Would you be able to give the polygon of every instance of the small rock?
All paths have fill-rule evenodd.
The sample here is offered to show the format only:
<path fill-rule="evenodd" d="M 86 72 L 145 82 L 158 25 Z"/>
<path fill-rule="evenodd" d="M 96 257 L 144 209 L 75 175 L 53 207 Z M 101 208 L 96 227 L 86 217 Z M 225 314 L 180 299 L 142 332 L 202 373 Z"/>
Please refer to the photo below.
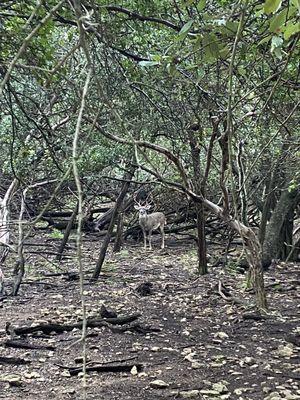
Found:
<path fill-rule="evenodd" d="M 267 397 L 264 397 L 264 400 L 282 400 L 282 398 L 278 392 L 274 392 L 270 393 Z"/>
<path fill-rule="evenodd" d="M 186 355 L 190 353 L 192 353 L 192 348 L 184 348 L 181 353 L 181 355 Z"/>
<path fill-rule="evenodd" d="M 201 394 L 208 395 L 218 396 L 220 394 L 219 392 L 215 390 L 205 389 L 201 389 L 200 392 Z"/>
<path fill-rule="evenodd" d="M 199 362 L 195 361 L 193 363 L 192 361 L 191 367 L 194 369 L 200 369 L 202 366 Z"/>
<path fill-rule="evenodd" d="M 67 370 L 65 370 L 61 372 L 60 375 L 64 377 L 70 377 L 71 376 L 69 371 Z M 78 375 L 79 377 L 80 372 Z"/>
<path fill-rule="evenodd" d="M 196 354 L 197 353 L 191 353 L 187 354 L 184 358 L 186 360 L 192 362 L 194 361 L 193 358 Z"/>
<path fill-rule="evenodd" d="M 29 373 L 25 373 L 24 376 L 27 379 L 33 379 L 40 378 L 40 374 L 34 371 L 33 371 Z"/>
<path fill-rule="evenodd" d="M 22 382 L 21 380 L 21 376 L 20 376 L 16 374 L 11 374 L 7 375 L 0 375 L 0 382 L 5 382 L 9 384 L 11 386 L 21 386 Z"/>
<path fill-rule="evenodd" d="M 229 338 L 228 334 L 224 332 L 221 331 L 216 333 L 215 332 L 214 337 L 218 338 L 223 339 Z"/>
<path fill-rule="evenodd" d="M 289 357 L 293 355 L 293 345 L 291 344 L 287 344 L 289 345 L 279 345 L 277 350 L 277 354 L 282 357 Z"/>
<path fill-rule="evenodd" d="M 298 399 L 299 400 L 300 398 L 300 396 L 297 395 L 292 393 L 290 390 L 286 389 L 280 392 L 284 398 L 284 399 L 289 400 L 294 400 Z"/>
<path fill-rule="evenodd" d="M 199 390 L 191 390 L 187 391 L 183 391 L 178 394 L 183 398 L 187 399 L 190 398 L 194 398 L 199 396 L 200 392 Z"/>
<path fill-rule="evenodd" d="M 266 386 L 262 388 L 262 391 L 267 394 L 271 392 L 272 389 L 270 387 Z"/>
<path fill-rule="evenodd" d="M 148 376 L 149 375 L 145 372 L 140 372 L 138 375 L 139 378 L 143 378 Z"/>
<path fill-rule="evenodd" d="M 69 388 L 65 390 L 64 393 L 67 394 L 71 394 L 71 395 L 76 393 L 76 392 L 75 388 Z"/>
<path fill-rule="evenodd" d="M 241 395 L 243 393 L 243 389 L 239 388 L 238 388 L 234 390 L 234 394 L 239 395 Z"/>
<path fill-rule="evenodd" d="M 216 391 L 221 394 L 226 393 L 228 392 L 228 388 L 221 382 L 217 382 L 219 383 L 215 383 L 212 385 L 212 389 Z"/>
<path fill-rule="evenodd" d="M 151 382 L 150 383 L 150 387 L 152 388 L 161 389 L 166 388 L 170 385 L 162 380 L 155 380 Z"/>
<path fill-rule="evenodd" d="M 178 350 L 174 348 L 168 347 L 163 347 L 162 349 L 166 351 L 173 352 L 178 352 Z"/>
<path fill-rule="evenodd" d="M 134 374 L 134 376 L 138 374 L 138 371 L 136 366 L 134 366 L 130 369 L 132 370 L 130 371 L 133 376 Z"/>
<path fill-rule="evenodd" d="M 223 360 L 219 362 L 214 362 L 210 363 L 210 366 L 213 368 L 218 368 L 226 364 L 226 362 L 227 361 Z"/>

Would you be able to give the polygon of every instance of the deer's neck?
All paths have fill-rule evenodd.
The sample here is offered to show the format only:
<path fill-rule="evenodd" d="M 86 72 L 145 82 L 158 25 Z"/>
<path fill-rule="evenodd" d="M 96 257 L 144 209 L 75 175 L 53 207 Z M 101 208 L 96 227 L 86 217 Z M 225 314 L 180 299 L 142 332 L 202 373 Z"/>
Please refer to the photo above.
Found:
<path fill-rule="evenodd" d="M 139 216 L 139 222 L 142 227 L 146 227 L 147 225 L 148 219 L 148 215 L 146 214 L 147 215 L 143 215 Z"/>
<path fill-rule="evenodd" d="M 147 213 L 146 215 L 143 215 L 139 216 L 139 220 L 140 222 L 145 221 L 147 221 L 148 217 Z"/>

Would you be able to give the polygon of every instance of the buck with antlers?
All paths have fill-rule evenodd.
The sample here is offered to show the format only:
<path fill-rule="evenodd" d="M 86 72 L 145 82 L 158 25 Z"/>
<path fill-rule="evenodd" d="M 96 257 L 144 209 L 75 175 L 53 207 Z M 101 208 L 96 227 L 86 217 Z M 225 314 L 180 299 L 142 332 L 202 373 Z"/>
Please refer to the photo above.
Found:
<path fill-rule="evenodd" d="M 165 239 L 164 234 L 164 227 L 166 223 L 166 218 L 163 212 L 156 212 L 149 214 L 146 213 L 152 206 L 146 201 L 143 205 L 137 201 L 134 197 L 135 203 L 134 208 L 139 211 L 139 223 L 143 232 L 144 242 L 144 248 L 147 249 L 147 231 L 148 233 L 149 249 L 152 250 L 151 240 L 152 232 L 153 230 L 160 229 L 162 237 L 162 241 L 161 248 L 163 249 L 165 245 L 164 243 Z"/>

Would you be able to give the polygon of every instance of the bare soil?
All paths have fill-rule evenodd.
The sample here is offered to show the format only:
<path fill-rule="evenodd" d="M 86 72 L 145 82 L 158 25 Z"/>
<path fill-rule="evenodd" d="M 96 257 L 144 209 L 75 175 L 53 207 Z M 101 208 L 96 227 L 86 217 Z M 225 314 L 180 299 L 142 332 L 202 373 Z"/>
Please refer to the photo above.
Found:
<path fill-rule="evenodd" d="M 235 268 L 221 267 L 211 268 L 208 276 L 200 277 L 196 276 L 196 258 L 194 244 L 190 242 L 168 240 L 166 250 L 159 250 L 156 237 L 154 251 L 145 251 L 140 244 L 128 245 L 118 254 L 109 254 L 100 281 L 95 284 L 85 280 L 85 297 L 88 315 L 100 318 L 101 304 L 121 316 L 140 313 L 140 317 L 121 331 L 116 327 L 89 328 L 86 349 L 89 365 L 128 365 L 131 371 L 123 372 L 89 372 L 87 378 L 86 398 L 90 400 L 97 399 L 112 400 L 143 399 L 147 400 L 188 398 L 209 399 L 300 399 L 299 337 L 300 333 L 299 282 L 299 265 L 275 265 L 265 274 L 270 313 L 263 319 L 248 319 L 256 317 L 253 292 L 245 290 L 246 274 L 236 273 Z M 55 350 L 34 350 L 6 348 L 4 343 L 9 337 L 5 329 L 7 321 L 14 327 L 27 326 L 50 322 L 67 324 L 79 321 L 81 317 L 81 301 L 78 281 L 68 281 L 65 276 L 45 276 L 48 272 L 77 271 L 75 261 L 71 258 L 65 260 L 58 269 L 47 252 L 55 250 L 54 243 L 45 237 L 40 239 L 40 247 L 29 248 L 41 254 L 31 255 L 28 260 L 28 270 L 18 297 L 7 297 L 0 300 L 0 357 L 18 357 L 30 363 L 23 365 L 0 364 L 0 399 L 12 400 L 57 399 L 83 399 L 82 375 L 70 376 L 68 367 L 80 366 L 82 353 L 81 331 L 77 329 L 59 334 L 52 332 L 49 336 L 38 332 L 22 338 L 32 344 L 53 345 Z M 91 271 L 95 263 L 100 246 L 99 240 L 90 241 L 86 238 L 84 242 L 84 262 L 86 271 Z M 136 290 L 139 284 L 149 282 L 150 294 L 143 296 Z M 223 298 L 218 291 L 219 281 L 231 292 L 221 289 L 229 299 Z M 154 387 L 157 380 L 165 382 L 165 388 Z M 72 257 L 76 251 L 71 247 L 67 254 Z M 141 364 L 141 370 L 134 367 Z"/>

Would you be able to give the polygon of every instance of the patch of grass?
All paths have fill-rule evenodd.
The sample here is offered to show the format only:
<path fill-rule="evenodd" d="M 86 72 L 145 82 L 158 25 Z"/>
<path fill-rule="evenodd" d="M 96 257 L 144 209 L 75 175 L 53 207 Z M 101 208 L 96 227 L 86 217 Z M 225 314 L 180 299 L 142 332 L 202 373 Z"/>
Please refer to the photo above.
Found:
<path fill-rule="evenodd" d="M 61 239 L 63 238 L 63 234 L 60 230 L 53 228 L 52 232 L 49 235 L 50 238 L 57 239 Z"/>
<path fill-rule="evenodd" d="M 233 261 L 228 261 L 226 264 L 225 268 L 226 272 L 228 272 L 230 274 L 235 275 L 239 273 L 238 270 L 239 266 L 237 262 Z"/>

